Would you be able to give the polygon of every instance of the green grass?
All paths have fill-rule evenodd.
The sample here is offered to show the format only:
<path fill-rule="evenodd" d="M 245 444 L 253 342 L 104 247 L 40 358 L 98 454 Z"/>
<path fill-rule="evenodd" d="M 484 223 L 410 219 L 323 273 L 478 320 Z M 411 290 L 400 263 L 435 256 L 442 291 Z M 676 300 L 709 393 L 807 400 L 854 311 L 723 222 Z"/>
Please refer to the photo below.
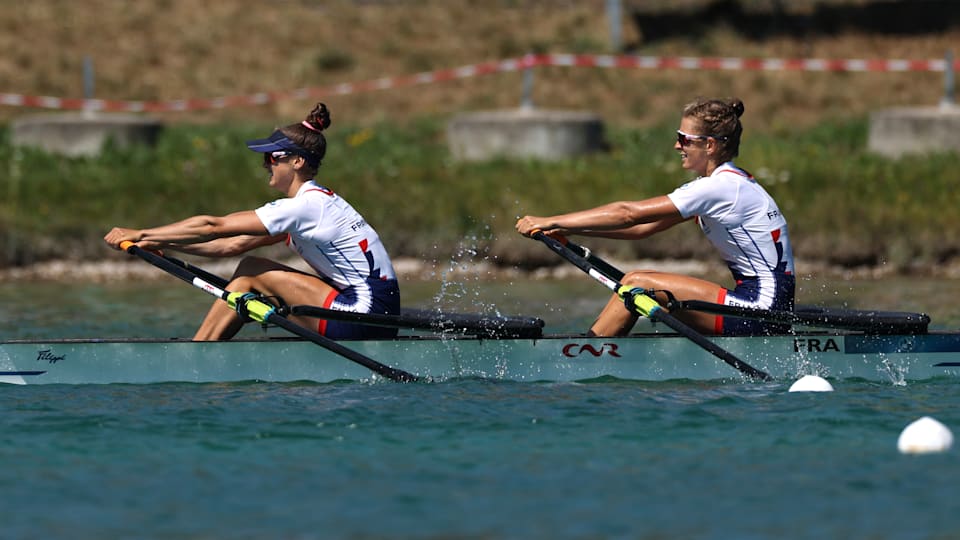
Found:
<path fill-rule="evenodd" d="M 554 163 L 498 160 L 484 163 L 453 162 L 446 147 L 444 119 L 422 118 L 402 125 L 380 124 L 370 127 L 337 126 L 331 130 L 328 153 L 318 179 L 345 197 L 378 229 L 393 254 L 442 259 L 467 245 L 511 265 L 533 259 L 550 261 L 512 231 L 518 215 L 560 213 L 620 199 L 638 199 L 669 192 L 687 178 L 672 147 L 672 124 L 644 130 L 608 129 L 611 152 Z M 280 195 L 268 189 L 259 156 L 247 150 L 242 141 L 269 133 L 267 125 L 168 126 L 154 148 L 107 149 L 98 158 L 68 158 L 11 146 L 7 129 L 0 132 L 0 234 L 4 241 L 0 262 L 4 266 L 58 257 L 100 258 L 105 252 L 100 239 L 111 226 L 149 227 L 199 213 L 218 214 L 255 207 Z M 960 253 L 960 240 L 944 232 L 958 229 L 960 199 L 949 174 L 958 156 L 948 154 L 890 160 L 866 153 L 866 120 L 823 124 L 807 131 L 774 133 L 744 138 L 738 163 L 755 174 L 778 201 L 789 222 L 797 256 L 851 265 L 889 263 L 905 268 L 935 264 Z M 685 225 L 642 243 L 605 243 L 625 256 L 689 257 L 703 254 L 706 244 L 692 225 Z"/>

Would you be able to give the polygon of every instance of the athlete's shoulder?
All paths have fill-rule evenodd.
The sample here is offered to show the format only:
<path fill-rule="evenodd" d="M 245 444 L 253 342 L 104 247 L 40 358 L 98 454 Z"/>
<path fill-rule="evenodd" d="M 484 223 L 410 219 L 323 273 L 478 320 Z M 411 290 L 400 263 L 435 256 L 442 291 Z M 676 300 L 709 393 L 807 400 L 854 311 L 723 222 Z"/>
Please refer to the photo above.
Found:
<path fill-rule="evenodd" d="M 314 196 L 321 195 L 331 197 L 337 197 L 336 193 L 331 189 L 318 184 L 314 181 L 310 180 L 301 187 L 296 195 L 297 197 L 304 196 Z"/>
<path fill-rule="evenodd" d="M 711 178 L 724 181 L 733 182 L 740 182 L 745 180 L 756 183 L 756 181 L 753 175 L 747 170 L 735 165 L 733 162 L 726 162 L 715 169 L 711 175 Z"/>

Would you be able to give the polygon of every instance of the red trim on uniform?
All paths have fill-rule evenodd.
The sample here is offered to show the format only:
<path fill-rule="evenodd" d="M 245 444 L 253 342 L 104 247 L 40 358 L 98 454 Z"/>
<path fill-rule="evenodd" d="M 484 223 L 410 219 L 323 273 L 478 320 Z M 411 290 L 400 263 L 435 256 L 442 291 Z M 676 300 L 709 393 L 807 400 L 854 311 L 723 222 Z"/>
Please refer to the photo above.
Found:
<path fill-rule="evenodd" d="M 285 241 L 285 245 L 288 246 L 290 245 L 292 239 L 290 234 L 288 233 L 286 238 Z"/>
<path fill-rule="evenodd" d="M 722 335 L 723 329 L 723 316 L 717 315 L 715 318 L 715 334 Z M 717 303 L 723 305 L 725 302 L 725 298 L 727 293 L 727 289 L 721 287 L 718 294 Z"/>
<path fill-rule="evenodd" d="M 753 179 L 754 177 L 752 174 L 745 170 L 733 165 L 731 165 L 728 170 L 746 178 Z"/>
<path fill-rule="evenodd" d="M 773 240 L 775 243 L 779 241 L 782 233 L 782 229 L 778 229 L 770 232 Z M 787 271 L 783 272 L 787 275 L 791 275 L 793 273 L 788 271 Z"/>
<path fill-rule="evenodd" d="M 340 293 L 336 290 L 331 290 L 331 291 L 326 298 L 322 304 L 322 307 L 326 309 L 330 309 L 335 299 Z M 324 319 L 320 319 L 318 323 L 318 331 L 321 335 L 325 335 L 326 330 L 328 321 Z"/>
<path fill-rule="evenodd" d="M 360 246 L 363 253 L 367 252 L 368 248 L 368 239 L 364 239 L 359 242 L 359 246 Z"/>

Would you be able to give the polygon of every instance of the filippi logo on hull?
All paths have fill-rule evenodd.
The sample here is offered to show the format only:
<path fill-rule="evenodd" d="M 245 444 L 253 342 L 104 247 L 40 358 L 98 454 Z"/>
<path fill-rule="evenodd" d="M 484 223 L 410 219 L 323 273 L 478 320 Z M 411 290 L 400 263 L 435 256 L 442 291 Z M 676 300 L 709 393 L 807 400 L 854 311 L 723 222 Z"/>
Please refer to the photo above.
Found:
<path fill-rule="evenodd" d="M 584 353 L 588 353 L 594 357 L 599 357 L 605 355 L 620 358 L 617 345 L 613 343 L 604 343 L 598 348 L 590 344 L 568 343 L 562 349 L 562 354 L 567 357 L 574 358 L 579 356 Z"/>
<path fill-rule="evenodd" d="M 60 361 L 65 360 L 66 355 L 57 355 L 53 353 L 52 349 L 42 349 L 37 352 L 36 362 L 46 362 L 52 364 L 54 364 Z"/>

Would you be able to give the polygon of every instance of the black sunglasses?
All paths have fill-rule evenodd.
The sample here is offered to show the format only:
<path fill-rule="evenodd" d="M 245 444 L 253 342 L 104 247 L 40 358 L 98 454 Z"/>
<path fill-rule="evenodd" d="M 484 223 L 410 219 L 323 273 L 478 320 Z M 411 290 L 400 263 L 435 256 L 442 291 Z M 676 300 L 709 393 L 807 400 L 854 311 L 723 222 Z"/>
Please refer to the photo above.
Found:
<path fill-rule="evenodd" d="M 283 151 L 276 151 L 274 152 L 269 152 L 263 153 L 263 162 L 264 166 L 272 167 L 278 163 L 283 159 L 292 155 L 292 153 Z"/>

